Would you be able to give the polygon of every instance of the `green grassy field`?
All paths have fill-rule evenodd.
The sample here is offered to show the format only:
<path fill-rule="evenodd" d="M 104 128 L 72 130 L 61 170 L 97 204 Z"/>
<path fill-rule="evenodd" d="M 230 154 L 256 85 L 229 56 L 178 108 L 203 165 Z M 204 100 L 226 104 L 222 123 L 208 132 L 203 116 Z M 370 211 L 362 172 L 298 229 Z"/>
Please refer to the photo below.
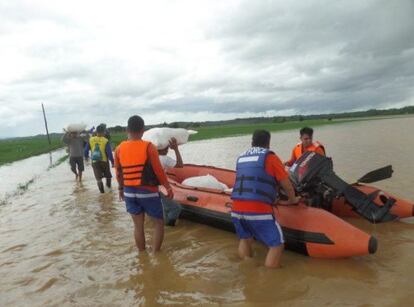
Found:
<path fill-rule="evenodd" d="M 14 139 L 0 140 L 0 165 L 11 162 L 24 159 L 33 156 L 49 152 L 51 150 L 57 149 L 63 146 L 63 145 L 59 137 L 52 137 L 50 147 L 46 137 L 28 137 L 26 138 L 20 138 Z"/>
<path fill-rule="evenodd" d="M 297 129 L 306 126 L 314 127 L 365 120 L 374 120 L 378 118 L 373 117 L 371 118 L 356 119 L 332 120 L 321 119 L 317 120 L 291 121 L 276 123 L 253 124 L 237 125 L 223 125 L 204 127 L 190 128 L 198 131 L 198 133 L 190 137 L 190 141 L 218 138 L 242 135 L 251 134 L 257 129 L 265 129 L 274 132 L 286 130 Z M 22 138 L 6 140 L 0 140 L 0 165 L 38 155 L 64 146 L 59 137 L 53 137 L 51 146 L 49 147 L 46 137 L 30 137 L 26 138 Z M 115 146 L 127 138 L 126 133 L 117 133 L 111 135 L 111 143 Z"/>
<path fill-rule="evenodd" d="M 324 125 L 328 125 L 344 123 L 357 120 L 359 119 L 350 119 L 346 120 L 317 120 L 295 121 L 279 123 L 250 124 L 242 125 L 226 125 L 191 128 L 187 128 L 198 131 L 198 134 L 191 135 L 190 140 L 191 141 L 219 138 L 242 135 L 251 134 L 257 129 L 265 129 L 274 132 L 286 130 L 299 129 L 305 126 L 316 127 Z M 126 139 L 126 133 L 111 134 L 111 142 L 115 145 Z"/>
<path fill-rule="evenodd" d="M 123 141 L 127 139 L 127 137 L 126 133 L 113 133 L 115 134 L 111 134 L 111 144 L 114 146 L 116 146 Z"/>
<path fill-rule="evenodd" d="M 306 121 L 296 121 L 280 123 L 266 123 L 262 124 L 240 125 L 228 125 L 209 127 L 205 127 L 195 128 L 198 132 L 198 133 L 190 137 L 190 141 L 201 140 L 215 138 L 220 138 L 232 136 L 251 134 L 258 129 L 264 129 L 273 132 L 281 131 L 286 130 L 299 129 L 305 126 L 315 127 L 325 125 L 339 123 L 344 121 L 313 120 L 308 120 Z"/>

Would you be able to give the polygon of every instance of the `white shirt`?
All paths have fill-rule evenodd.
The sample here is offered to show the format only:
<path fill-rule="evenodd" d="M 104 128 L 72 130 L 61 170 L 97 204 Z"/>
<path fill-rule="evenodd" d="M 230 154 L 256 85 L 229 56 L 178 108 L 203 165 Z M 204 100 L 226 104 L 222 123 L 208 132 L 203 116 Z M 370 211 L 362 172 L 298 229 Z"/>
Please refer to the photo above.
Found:
<path fill-rule="evenodd" d="M 171 158 L 170 156 L 164 155 L 159 155 L 159 158 L 162 166 L 165 171 L 167 168 L 171 168 L 175 167 L 177 163 L 175 159 Z"/>

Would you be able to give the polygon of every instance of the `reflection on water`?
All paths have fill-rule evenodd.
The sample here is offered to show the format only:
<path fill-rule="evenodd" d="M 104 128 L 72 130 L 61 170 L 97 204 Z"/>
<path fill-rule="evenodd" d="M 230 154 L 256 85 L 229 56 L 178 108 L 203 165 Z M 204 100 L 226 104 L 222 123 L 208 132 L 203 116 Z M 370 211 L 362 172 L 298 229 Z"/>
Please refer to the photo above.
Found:
<path fill-rule="evenodd" d="M 37 178 L 24 194 L 9 199 L 9 204 L 0 207 L 0 306 L 58 306 L 65 305 L 98 306 L 128 306 L 166 304 L 212 304 L 304 306 L 315 305 L 365 305 L 382 306 L 411 304 L 414 270 L 414 226 L 410 221 L 373 225 L 358 219 L 348 220 L 358 227 L 377 236 L 379 240 L 379 249 L 376 255 L 334 261 L 309 258 L 287 251 L 283 259 L 283 268 L 275 271 L 264 269 L 262 263 L 267 249 L 259 245 L 255 246 L 255 258 L 248 261 L 239 261 L 236 253 L 237 241 L 234 234 L 182 220 L 177 227 L 167 228 L 163 252 L 156 256 L 145 253 L 138 256 L 133 244 L 132 223 L 117 195 L 116 190 L 102 195 L 98 193 L 90 165 L 86 171 L 84 184 L 76 183 L 66 163 L 46 172 L 48 155 L 44 164 L 36 174 Z M 316 137 L 326 145 L 328 153 L 334 157 L 336 171 L 350 181 L 370 170 L 391 163 L 395 168 L 394 178 L 377 184 L 383 188 L 398 195 L 414 199 L 413 182 L 414 163 L 410 161 L 414 140 L 403 133 L 414 129 L 414 118 L 361 122 L 316 129 Z M 233 168 L 236 155 L 245 149 L 250 142 L 250 136 L 189 143 L 181 148 L 186 162 L 208 164 Z M 297 139 L 297 132 L 288 131 L 272 135 L 272 147 L 282 158 L 287 159 Z M 7 173 L 22 174 L 23 165 L 16 171 L 8 166 Z M 147 236 L 151 235 L 151 225 L 149 221 Z M 6 174 L 5 168 L 0 168 L 0 174 Z"/>

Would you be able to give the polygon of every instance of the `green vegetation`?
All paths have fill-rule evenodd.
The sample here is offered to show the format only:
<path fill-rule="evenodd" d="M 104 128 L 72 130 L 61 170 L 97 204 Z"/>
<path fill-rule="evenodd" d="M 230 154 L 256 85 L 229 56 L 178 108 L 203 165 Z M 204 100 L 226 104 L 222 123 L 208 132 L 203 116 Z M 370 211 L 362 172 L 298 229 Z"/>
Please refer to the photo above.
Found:
<path fill-rule="evenodd" d="M 324 114 L 302 115 L 283 116 L 265 117 L 239 118 L 228 120 L 216 121 L 194 122 L 176 122 L 168 123 L 164 122 L 163 124 L 157 125 L 159 127 L 184 128 L 197 130 L 201 127 L 212 127 L 232 125 L 249 125 L 281 123 L 292 122 L 296 122 L 316 120 L 339 120 L 363 118 L 375 118 L 387 116 L 404 115 L 414 114 L 414 106 L 409 106 L 401 108 L 381 110 L 373 109 L 365 111 L 338 113 Z M 120 126 L 115 126 L 117 127 L 110 128 L 111 132 L 118 132 L 123 131 L 126 129 Z"/>
<path fill-rule="evenodd" d="M 197 131 L 198 133 L 190 136 L 190 141 L 202 140 L 215 138 L 219 138 L 242 135 L 251 134 L 257 129 L 265 129 L 274 132 L 285 130 L 299 129 L 305 126 L 317 127 L 317 126 L 337 124 L 363 120 L 364 119 L 347 119 L 343 120 L 313 120 L 299 121 L 279 122 L 275 123 L 269 122 L 254 124 L 231 124 L 212 126 L 188 127 Z M 111 143 L 115 146 L 119 144 L 122 141 L 126 139 L 126 132 L 120 132 L 111 134 Z"/>
<path fill-rule="evenodd" d="M 414 106 L 409 106 L 399 109 L 377 110 L 375 109 L 357 112 L 338 113 L 314 115 L 277 116 L 273 117 L 241 118 L 231 120 L 219 121 L 193 122 L 181 122 L 165 123 L 158 125 L 148 126 L 148 128 L 157 127 L 162 127 L 183 128 L 197 130 L 198 133 L 189 137 L 191 141 L 250 134 L 257 129 L 265 129 L 273 132 L 292 129 L 298 129 L 304 126 L 309 126 L 314 127 L 331 124 L 335 124 L 363 120 L 374 120 L 388 116 L 414 114 Z M 51 137 L 52 143 L 49 147 L 46 136 L 40 136 L 0 140 L 0 165 L 48 152 L 60 148 L 64 146 L 60 139 L 61 135 L 53 133 Z M 121 126 L 116 126 L 108 128 L 111 133 L 111 143 L 115 146 L 126 139 L 126 128 Z"/>
<path fill-rule="evenodd" d="M 48 152 L 62 147 L 63 146 L 59 136 L 53 136 L 51 139 L 51 145 L 49 146 L 46 136 L 37 136 L 35 137 L 31 137 L 19 138 L 0 140 L 0 165 L 7 163 L 12 162 Z"/>
<path fill-rule="evenodd" d="M 116 146 L 123 141 L 127 139 L 127 135 L 126 132 L 118 132 L 116 133 L 111 133 L 111 144 L 114 146 Z"/>
<path fill-rule="evenodd" d="M 199 133 L 190 136 L 190 141 L 207 139 L 214 138 L 219 138 L 240 135 L 252 134 L 255 130 L 259 129 L 263 129 L 274 132 L 278 131 L 295 129 L 299 129 L 305 126 L 309 126 L 313 127 L 337 123 L 342 123 L 347 121 L 338 121 L 316 120 L 311 120 L 307 121 L 293 121 L 281 123 L 264 123 L 256 124 L 234 125 L 227 125 L 204 127 L 195 128 Z"/>

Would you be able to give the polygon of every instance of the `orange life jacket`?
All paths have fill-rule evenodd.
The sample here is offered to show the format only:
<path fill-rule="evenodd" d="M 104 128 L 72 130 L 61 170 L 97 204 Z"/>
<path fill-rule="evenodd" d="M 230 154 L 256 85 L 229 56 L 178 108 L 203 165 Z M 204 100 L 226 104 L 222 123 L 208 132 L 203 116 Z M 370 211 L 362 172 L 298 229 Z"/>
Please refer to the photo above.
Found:
<path fill-rule="evenodd" d="M 294 152 L 295 161 L 296 160 L 298 160 L 304 152 L 310 151 L 316 152 L 315 151 L 319 148 L 320 148 L 324 151 L 323 152 L 325 156 L 325 149 L 323 145 L 317 141 L 313 143 L 309 146 L 305 148 L 307 149 L 304 151 L 303 152 L 303 148 L 302 143 L 298 143 L 295 147 L 293 152 Z"/>
<path fill-rule="evenodd" d="M 121 142 L 117 150 L 119 162 L 122 170 L 122 177 L 124 186 L 156 186 L 160 184 L 152 168 L 148 155 L 148 147 L 150 142 L 139 140 Z"/>

